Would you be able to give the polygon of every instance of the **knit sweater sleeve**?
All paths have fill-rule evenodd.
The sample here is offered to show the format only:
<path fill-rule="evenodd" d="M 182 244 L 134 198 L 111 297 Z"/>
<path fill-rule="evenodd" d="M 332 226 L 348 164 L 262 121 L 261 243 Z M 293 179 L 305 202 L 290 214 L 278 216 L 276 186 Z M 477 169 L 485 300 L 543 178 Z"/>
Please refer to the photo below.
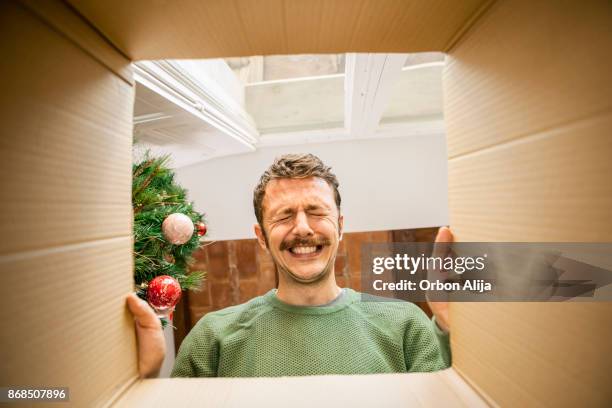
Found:
<path fill-rule="evenodd" d="M 210 320 L 207 315 L 199 321 L 197 325 L 193 328 L 183 341 L 178 352 L 172 372 L 170 377 L 216 377 L 218 372 L 219 352 L 219 343 L 218 338 L 215 334 Z"/>
<path fill-rule="evenodd" d="M 407 326 L 404 336 L 404 350 L 407 372 L 429 372 L 444 369 L 450 367 L 450 354 L 449 335 L 438 328 L 435 319 L 428 319 L 424 312 L 419 309 L 415 314 Z"/>
<path fill-rule="evenodd" d="M 451 365 L 450 335 L 449 333 L 442 330 L 438 325 L 435 320 L 435 316 L 432 316 L 431 323 L 437 340 L 440 346 L 440 350 L 445 364 L 445 368 L 450 367 Z"/>

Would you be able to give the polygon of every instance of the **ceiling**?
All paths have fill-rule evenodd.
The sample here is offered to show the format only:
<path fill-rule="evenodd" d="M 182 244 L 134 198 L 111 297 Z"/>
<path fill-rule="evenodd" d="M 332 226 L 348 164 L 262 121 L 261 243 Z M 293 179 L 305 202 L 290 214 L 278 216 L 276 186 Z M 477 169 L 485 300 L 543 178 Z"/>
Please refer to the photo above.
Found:
<path fill-rule="evenodd" d="M 137 152 L 149 149 L 155 154 L 171 154 L 173 167 L 181 167 L 223 156 L 248 153 L 265 146 L 328 142 L 338 140 L 411 136 L 443 133 L 442 98 L 442 72 L 444 53 L 421 53 L 417 54 L 339 54 L 284 56 L 202 60 L 147 61 L 135 63 L 136 99 L 134 110 L 134 130 Z"/>

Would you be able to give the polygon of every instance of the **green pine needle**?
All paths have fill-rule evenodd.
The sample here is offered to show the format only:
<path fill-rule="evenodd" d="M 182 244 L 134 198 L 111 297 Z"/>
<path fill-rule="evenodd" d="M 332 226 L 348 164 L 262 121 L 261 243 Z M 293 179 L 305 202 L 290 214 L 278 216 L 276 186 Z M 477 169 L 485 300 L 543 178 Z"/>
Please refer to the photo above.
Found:
<path fill-rule="evenodd" d="M 142 162 L 133 165 L 133 178 L 132 197 L 134 213 L 134 279 L 137 287 L 160 275 L 169 275 L 177 279 L 183 290 L 198 290 L 206 274 L 201 271 L 189 272 L 192 254 L 199 246 L 199 238 L 195 230 L 191 239 L 183 245 L 173 245 L 164 238 L 161 227 L 162 223 L 167 216 L 173 213 L 182 213 L 186 215 L 194 222 L 204 222 L 204 216 L 193 209 L 193 204 L 187 200 L 187 191 L 175 182 L 174 173 L 167 165 L 170 156 L 165 156 L 154 158 L 148 152 Z M 147 294 L 140 288 L 138 295 L 145 298 Z"/>

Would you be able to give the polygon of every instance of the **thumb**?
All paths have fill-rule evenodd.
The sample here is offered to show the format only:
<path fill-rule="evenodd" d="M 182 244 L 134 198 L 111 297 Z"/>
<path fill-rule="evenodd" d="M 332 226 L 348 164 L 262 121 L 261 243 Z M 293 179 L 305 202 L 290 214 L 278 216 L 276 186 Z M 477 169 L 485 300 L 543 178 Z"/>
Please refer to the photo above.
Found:
<path fill-rule="evenodd" d="M 432 252 L 432 257 L 446 257 L 450 249 L 450 245 L 446 245 L 449 243 L 452 243 L 454 239 L 453 235 L 451 231 L 448 227 L 444 226 L 440 227 L 436 236 Z"/>
<path fill-rule="evenodd" d="M 453 235 L 449 227 L 444 226 L 440 228 L 439 229 L 435 239 L 435 242 L 453 242 Z"/>
<path fill-rule="evenodd" d="M 431 258 L 445 258 L 450 254 L 451 244 L 453 241 L 453 235 L 451 231 L 448 227 L 444 226 L 439 228 L 438 232 L 436 236 L 432 251 Z M 439 267 L 434 263 L 433 267 L 427 269 L 427 280 L 431 282 L 448 279 L 448 272 L 443 268 L 441 263 Z M 448 292 L 432 291 L 426 291 L 426 298 L 429 303 L 431 298 L 435 298 L 435 300 L 444 302 L 448 300 Z M 434 312 L 436 311 L 432 308 Z"/>
<path fill-rule="evenodd" d="M 161 322 L 152 309 L 146 302 L 141 299 L 134 293 L 130 293 L 127 298 L 127 304 L 130 311 L 133 314 L 134 318 L 139 326 L 145 328 L 161 328 Z"/>

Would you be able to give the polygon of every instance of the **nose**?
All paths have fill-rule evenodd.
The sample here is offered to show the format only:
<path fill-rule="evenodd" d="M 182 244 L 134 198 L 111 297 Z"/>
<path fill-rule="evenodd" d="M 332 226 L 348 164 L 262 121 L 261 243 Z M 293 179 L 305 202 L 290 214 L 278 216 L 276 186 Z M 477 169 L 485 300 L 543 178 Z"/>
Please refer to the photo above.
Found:
<path fill-rule="evenodd" d="M 296 236 L 305 237 L 314 235 L 314 232 L 309 224 L 308 216 L 302 211 L 297 213 L 295 218 L 295 222 L 293 231 Z"/>

